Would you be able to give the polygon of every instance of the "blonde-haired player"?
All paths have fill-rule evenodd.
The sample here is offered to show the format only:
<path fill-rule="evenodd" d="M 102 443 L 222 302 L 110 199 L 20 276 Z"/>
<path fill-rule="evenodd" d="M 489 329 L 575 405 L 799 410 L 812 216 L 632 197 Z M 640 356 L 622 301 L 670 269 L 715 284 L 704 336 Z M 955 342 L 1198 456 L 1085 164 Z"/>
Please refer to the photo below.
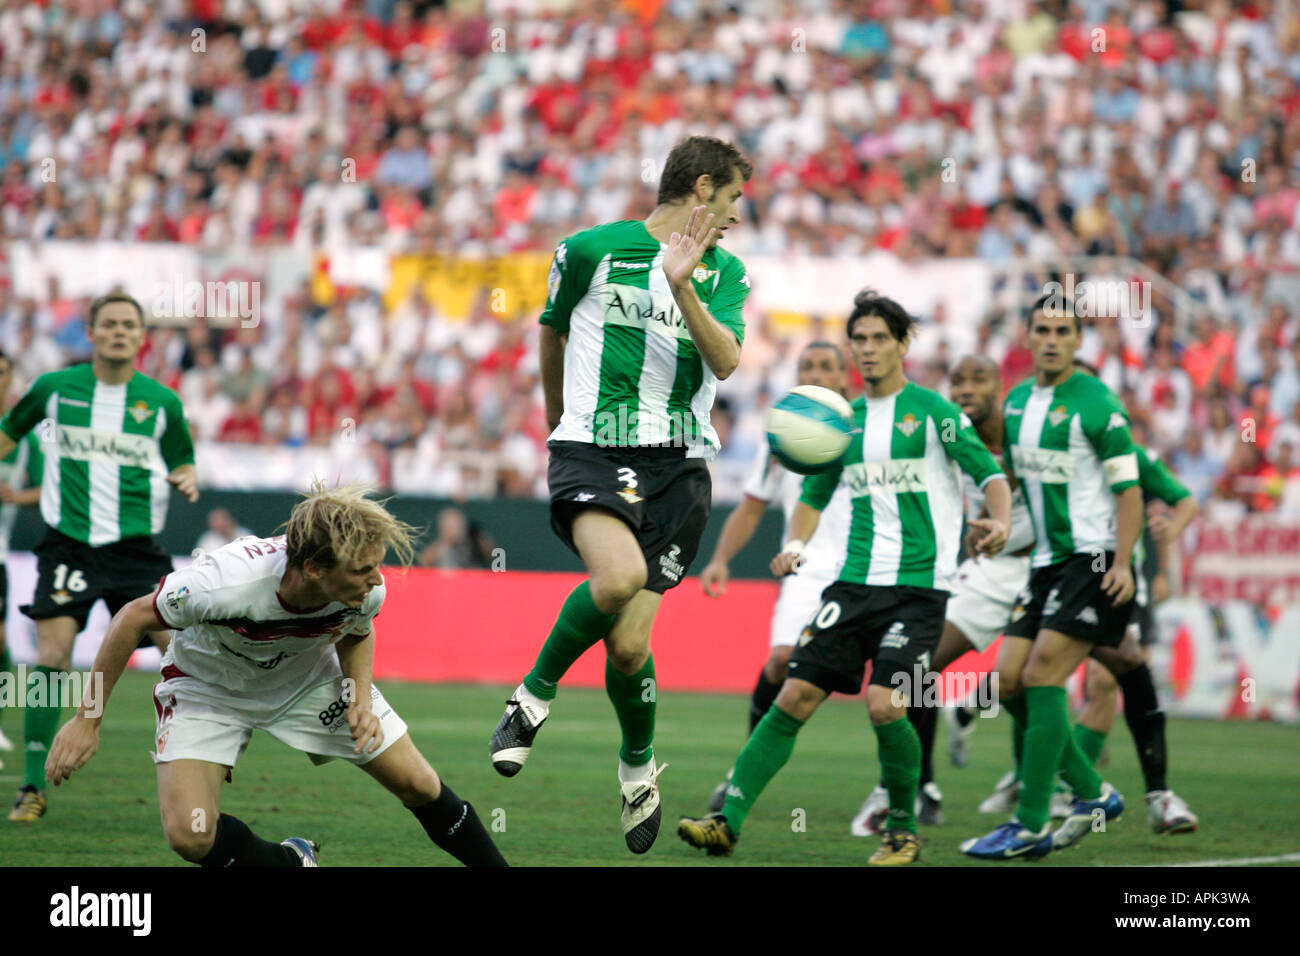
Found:
<path fill-rule="evenodd" d="M 380 564 L 390 546 L 404 565 L 412 560 L 412 530 L 356 485 L 329 489 L 318 481 L 292 511 L 281 537 L 247 536 L 199 556 L 192 566 L 164 577 L 155 593 L 133 600 L 115 616 L 96 659 L 89 691 L 75 717 L 59 731 L 48 757 L 46 775 L 56 786 L 85 764 L 97 750 L 104 707 L 142 633 L 161 625 L 174 631 L 154 695 L 157 720 L 155 759 L 164 830 L 170 845 L 183 859 L 205 866 L 316 866 L 316 844 L 296 836 L 277 844 L 259 838 L 239 819 L 219 812 L 221 786 L 258 728 L 321 763 L 338 757 L 360 766 L 409 808 L 436 844 L 467 865 L 506 865 L 472 808 L 447 787 L 411 741 L 405 724 L 372 683 L 374 621 L 386 594 Z M 102 698 L 93 696 L 102 674 Z"/>

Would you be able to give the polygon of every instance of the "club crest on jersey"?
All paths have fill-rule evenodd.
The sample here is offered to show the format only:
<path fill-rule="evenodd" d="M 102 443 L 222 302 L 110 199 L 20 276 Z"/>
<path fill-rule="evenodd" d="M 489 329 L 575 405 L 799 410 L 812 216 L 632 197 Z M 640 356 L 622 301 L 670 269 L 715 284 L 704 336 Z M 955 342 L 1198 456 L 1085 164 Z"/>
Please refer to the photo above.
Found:
<path fill-rule="evenodd" d="M 693 280 L 697 282 L 704 282 L 716 274 L 717 270 L 711 270 L 699 265 L 692 273 Z"/>
<path fill-rule="evenodd" d="M 910 412 L 903 416 L 902 420 L 895 423 L 897 428 L 907 437 L 910 438 L 922 423 Z"/>
<path fill-rule="evenodd" d="M 50 599 L 60 606 L 67 604 L 72 600 L 72 597 L 67 590 L 60 589 L 50 595 Z"/>
<path fill-rule="evenodd" d="M 153 416 L 156 410 L 152 408 L 143 400 L 137 400 L 127 411 L 136 422 L 138 424 L 142 424 L 152 416 Z"/>
<path fill-rule="evenodd" d="M 1047 416 L 1053 427 L 1058 426 L 1069 417 L 1068 413 L 1064 405 L 1059 405 L 1050 412 Z"/>

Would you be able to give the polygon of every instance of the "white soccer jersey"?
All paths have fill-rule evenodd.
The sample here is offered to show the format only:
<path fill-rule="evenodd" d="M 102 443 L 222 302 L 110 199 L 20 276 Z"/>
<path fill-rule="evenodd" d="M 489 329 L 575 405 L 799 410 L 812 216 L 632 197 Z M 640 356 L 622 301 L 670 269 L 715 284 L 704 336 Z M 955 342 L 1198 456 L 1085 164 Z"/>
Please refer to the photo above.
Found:
<path fill-rule="evenodd" d="M 804 553 L 804 560 L 795 577 L 830 582 L 835 578 L 845 558 L 851 514 L 851 500 L 847 487 L 841 483 L 822 513 L 817 529 L 807 543 Z M 764 446 L 759 452 L 743 489 L 745 494 L 764 502 L 780 504 L 784 515 L 783 541 L 788 535 L 793 513 L 802 493 L 803 478 L 780 465 Z"/>
<path fill-rule="evenodd" d="M 1010 556 L 1035 543 L 1035 530 L 1021 489 L 1018 484 L 1013 492 L 1007 541 L 1000 555 Z M 966 504 L 966 516 L 968 521 L 972 521 L 980 517 L 985 504 L 985 490 L 978 486 L 970 476 L 963 472 L 961 473 Z M 1000 467 L 1004 467 L 1001 454 L 992 456 Z"/>
<path fill-rule="evenodd" d="M 333 645 L 345 635 L 366 635 L 385 598 L 384 584 L 373 589 L 360 609 L 338 602 L 301 610 L 288 607 L 277 591 L 287 566 L 284 536 L 266 539 L 248 535 L 198 557 L 192 566 L 166 575 L 152 599 L 158 620 L 175 632 L 161 669 L 164 679 L 190 677 L 221 689 L 222 695 L 250 709 L 276 711 L 311 684 L 342 674 Z"/>

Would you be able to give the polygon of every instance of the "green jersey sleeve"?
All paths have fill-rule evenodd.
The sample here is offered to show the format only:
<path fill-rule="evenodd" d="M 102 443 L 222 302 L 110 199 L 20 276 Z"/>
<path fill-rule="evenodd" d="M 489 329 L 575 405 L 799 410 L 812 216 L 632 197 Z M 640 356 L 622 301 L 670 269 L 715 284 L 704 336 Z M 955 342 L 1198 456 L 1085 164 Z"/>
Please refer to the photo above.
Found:
<path fill-rule="evenodd" d="M 1127 417 L 1118 399 L 1109 389 L 1105 389 L 1082 416 L 1083 432 L 1099 458 L 1112 493 L 1118 494 L 1139 484 L 1138 454 L 1129 429 Z"/>
<path fill-rule="evenodd" d="M 843 471 L 843 459 L 839 464 L 827 471 L 805 477 L 802 486 L 800 501 L 819 511 L 823 511 L 831 500 L 838 485 Z"/>
<path fill-rule="evenodd" d="M 931 416 L 946 454 L 953 460 L 974 480 L 978 487 L 983 488 L 988 481 L 998 477 L 1005 477 L 1004 473 L 978 436 L 970 419 L 958 406 L 940 397 L 931 408 Z"/>
<path fill-rule="evenodd" d="M 580 233 L 562 240 L 556 248 L 548 276 L 548 297 L 546 305 L 539 320 L 541 324 L 551 326 L 559 335 L 568 335 L 571 311 L 589 290 L 596 263 L 592 262 Z"/>
<path fill-rule="evenodd" d="M 1179 501 L 1190 496 L 1190 492 L 1174 475 L 1152 450 L 1136 446 L 1139 475 L 1139 481 L 1144 497 L 1157 499 L 1172 507 Z"/>
<path fill-rule="evenodd" d="M 44 458 L 41 441 L 36 431 L 29 431 L 23 440 L 28 443 L 28 454 L 25 479 L 27 487 L 39 487 L 43 484 L 44 466 Z"/>
<path fill-rule="evenodd" d="M 0 422 L 0 430 L 12 440 L 16 442 L 29 432 L 46 417 L 46 405 L 55 387 L 54 373 L 48 373 L 39 377 L 27 392 Z"/>
<path fill-rule="evenodd" d="M 167 467 L 172 470 L 183 465 L 194 464 L 195 456 L 193 442 L 180 399 L 172 392 L 167 400 L 166 409 L 168 422 L 160 441 L 160 450 Z"/>
<path fill-rule="evenodd" d="M 708 305 L 709 312 L 718 322 L 732 331 L 739 343 L 743 344 L 745 327 L 742 315 L 744 303 L 750 290 L 750 282 L 742 262 L 735 256 L 729 254 L 721 258 L 716 290 Z"/>

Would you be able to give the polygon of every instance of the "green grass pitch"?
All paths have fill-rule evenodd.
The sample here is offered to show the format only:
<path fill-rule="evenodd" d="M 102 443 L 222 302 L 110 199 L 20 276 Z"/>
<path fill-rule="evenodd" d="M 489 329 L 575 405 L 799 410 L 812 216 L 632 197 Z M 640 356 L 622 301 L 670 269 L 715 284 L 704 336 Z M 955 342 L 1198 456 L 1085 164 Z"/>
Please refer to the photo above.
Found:
<path fill-rule="evenodd" d="M 471 800 L 508 860 L 514 865 L 661 866 L 862 865 L 879 841 L 850 837 L 848 823 L 877 777 L 876 745 L 862 701 L 835 698 L 823 705 L 799 736 L 794 756 L 756 804 L 734 857 L 714 860 L 680 842 L 674 832 L 679 815 L 701 813 L 710 791 L 743 744 L 747 702 L 741 695 L 661 694 L 656 756 L 671 765 L 660 779 L 665 814 L 660 840 L 643 858 L 628 853 L 621 835 L 615 774 L 619 736 L 612 710 L 602 691 L 564 689 L 525 769 L 513 780 L 497 776 L 487 758 L 488 739 L 509 694 L 505 687 L 418 685 L 380 682 L 386 696 L 409 723 L 414 741 L 459 795 Z M 1240 722 L 1170 720 L 1171 783 L 1201 817 L 1200 832 L 1163 838 L 1149 831 L 1133 744 L 1121 717 L 1116 721 L 1103 774 L 1125 794 L 1130 809 L 1110 829 L 1040 863 L 1000 864 L 1010 866 L 1171 864 L 1300 853 L 1300 834 L 1293 822 L 1300 782 L 1296 727 Z M 161 831 L 151 750 L 154 719 L 149 690 L 156 676 L 128 672 L 114 692 L 97 756 L 66 785 L 50 791 L 50 811 L 30 829 L 0 821 L 0 866 L 186 865 L 168 849 Z M 322 865 L 456 865 L 430 843 L 414 818 L 366 775 L 338 761 L 320 768 L 265 734 L 257 734 L 223 792 L 223 806 L 268 840 L 303 834 L 322 843 Z M 1009 717 L 984 720 L 971 740 L 971 766 L 957 771 L 947 760 L 940 728 L 935 769 L 944 794 L 945 826 L 922 828 L 923 852 L 918 866 L 986 865 L 960 855 L 957 844 L 1002 822 L 975 809 L 1010 762 Z M 5 753 L 0 785 L 10 795 L 20 782 L 21 752 Z M 2 725 L 11 738 L 21 739 L 20 713 L 9 712 Z"/>

